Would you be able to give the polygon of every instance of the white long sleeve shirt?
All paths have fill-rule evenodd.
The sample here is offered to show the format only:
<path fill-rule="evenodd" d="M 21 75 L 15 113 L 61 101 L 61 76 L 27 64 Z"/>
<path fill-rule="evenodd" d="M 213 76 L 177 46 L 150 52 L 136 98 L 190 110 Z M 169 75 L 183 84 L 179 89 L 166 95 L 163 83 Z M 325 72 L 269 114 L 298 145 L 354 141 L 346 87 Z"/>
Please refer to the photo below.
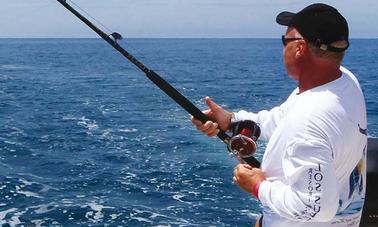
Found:
<path fill-rule="evenodd" d="M 334 81 L 298 94 L 298 87 L 283 104 L 268 111 L 264 110 L 257 113 L 242 111 L 235 114 L 235 120 L 254 120 L 261 128 L 261 134 L 260 139 L 268 141 L 261 167 L 267 178 L 259 187 L 259 198 L 263 206 L 263 227 L 292 227 L 296 226 L 315 227 L 339 227 L 343 226 L 358 227 L 360 221 L 365 194 L 366 180 L 366 166 L 367 126 L 365 102 L 362 92 L 357 80 L 351 72 L 341 66 L 342 76 Z"/>

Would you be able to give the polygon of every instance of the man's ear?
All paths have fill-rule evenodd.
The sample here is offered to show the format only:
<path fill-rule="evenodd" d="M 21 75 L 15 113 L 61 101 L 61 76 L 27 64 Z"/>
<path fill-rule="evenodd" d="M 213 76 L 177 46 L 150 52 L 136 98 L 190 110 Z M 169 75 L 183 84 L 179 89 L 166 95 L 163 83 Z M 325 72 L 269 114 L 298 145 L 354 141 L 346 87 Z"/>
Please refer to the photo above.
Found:
<path fill-rule="evenodd" d="M 298 40 L 297 43 L 295 56 L 297 59 L 300 58 L 306 54 L 309 50 L 308 47 L 309 49 L 307 42 L 303 40 Z"/>

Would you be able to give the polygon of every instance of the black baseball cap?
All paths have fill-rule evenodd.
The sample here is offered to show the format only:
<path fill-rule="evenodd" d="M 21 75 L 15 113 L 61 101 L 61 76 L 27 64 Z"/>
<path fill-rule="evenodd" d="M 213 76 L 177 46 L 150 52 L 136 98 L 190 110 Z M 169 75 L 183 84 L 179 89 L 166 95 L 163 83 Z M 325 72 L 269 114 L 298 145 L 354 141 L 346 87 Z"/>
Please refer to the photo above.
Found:
<path fill-rule="evenodd" d="M 349 40 L 348 42 L 349 33 L 348 24 L 346 20 L 334 7 L 321 3 L 317 3 L 308 6 L 297 13 L 287 12 L 287 11 L 279 13 L 276 19 L 277 23 L 281 25 L 288 26 L 296 28 L 303 37 L 309 42 L 314 44 L 321 49 L 334 52 L 344 52 L 349 46 Z M 340 41 L 344 39 L 347 43 L 346 47 L 341 48 L 330 46 L 330 44 L 336 41 Z"/>

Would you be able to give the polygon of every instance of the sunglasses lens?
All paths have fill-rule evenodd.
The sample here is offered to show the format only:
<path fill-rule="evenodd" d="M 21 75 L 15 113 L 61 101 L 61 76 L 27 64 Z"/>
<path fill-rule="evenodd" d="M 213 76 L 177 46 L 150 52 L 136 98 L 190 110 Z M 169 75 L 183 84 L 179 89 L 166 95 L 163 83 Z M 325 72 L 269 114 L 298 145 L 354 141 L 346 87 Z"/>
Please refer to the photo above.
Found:
<path fill-rule="evenodd" d="M 284 35 L 283 34 L 281 38 L 283 46 L 286 46 L 286 40 Z"/>
<path fill-rule="evenodd" d="M 303 38 L 298 38 L 300 37 L 296 38 L 298 37 L 288 38 L 284 36 L 286 35 L 282 35 L 281 40 L 282 40 L 282 44 L 285 46 L 286 46 L 288 42 L 298 40 L 303 40 Z"/>

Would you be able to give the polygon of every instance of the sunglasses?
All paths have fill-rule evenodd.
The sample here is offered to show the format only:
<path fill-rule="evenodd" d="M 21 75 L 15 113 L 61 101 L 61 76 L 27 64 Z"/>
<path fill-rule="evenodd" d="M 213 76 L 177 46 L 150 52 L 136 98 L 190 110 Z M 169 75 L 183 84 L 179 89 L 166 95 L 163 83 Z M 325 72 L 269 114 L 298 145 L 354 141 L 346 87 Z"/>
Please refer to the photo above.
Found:
<path fill-rule="evenodd" d="M 285 46 L 291 41 L 299 40 L 303 40 L 305 38 L 296 37 L 288 38 L 284 36 L 286 35 L 282 35 L 282 37 L 281 37 L 283 45 Z"/>

